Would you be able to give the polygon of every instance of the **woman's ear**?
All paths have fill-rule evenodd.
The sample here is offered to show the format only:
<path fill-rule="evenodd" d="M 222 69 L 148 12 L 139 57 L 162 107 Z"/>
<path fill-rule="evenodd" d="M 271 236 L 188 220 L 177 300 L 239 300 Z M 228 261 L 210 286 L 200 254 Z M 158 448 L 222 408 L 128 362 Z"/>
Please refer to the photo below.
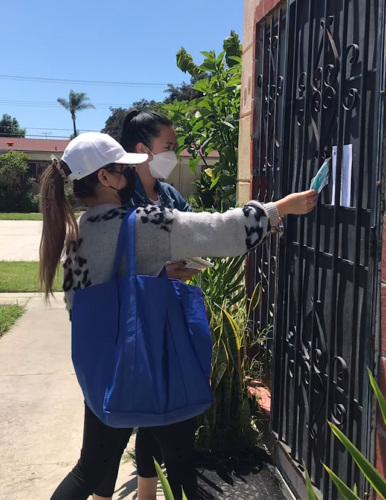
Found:
<path fill-rule="evenodd" d="M 106 169 L 102 168 L 98 170 L 97 175 L 99 182 L 104 186 L 109 187 L 110 185 L 110 183 L 108 177 L 108 172 Z"/>
<path fill-rule="evenodd" d="M 140 142 L 136 144 L 136 153 L 148 154 L 149 153 L 149 149 L 148 148 L 144 143 Z"/>

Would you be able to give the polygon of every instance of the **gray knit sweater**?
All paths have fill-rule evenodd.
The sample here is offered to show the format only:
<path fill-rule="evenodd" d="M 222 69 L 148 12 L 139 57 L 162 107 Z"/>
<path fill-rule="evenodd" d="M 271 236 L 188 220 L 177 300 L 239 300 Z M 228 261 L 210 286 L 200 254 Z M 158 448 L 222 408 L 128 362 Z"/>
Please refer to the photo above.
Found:
<path fill-rule="evenodd" d="M 157 276 L 167 261 L 193 257 L 223 257 L 240 255 L 260 244 L 274 225 L 278 224 L 278 213 L 274 203 L 262 204 L 252 200 L 242 208 L 230 210 L 223 214 L 202 212 L 198 213 L 183 212 L 155 206 L 138 207 L 136 217 L 136 261 L 138 274 Z M 71 314 L 73 295 L 76 290 L 105 282 L 111 279 L 118 236 L 122 220 L 128 208 L 110 204 L 102 204 L 88 209 L 79 220 L 79 241 L 69 241 L 67 246 L 63 264 L 64 270 L 64 281 L 63 286 L 67 308 Z"/>

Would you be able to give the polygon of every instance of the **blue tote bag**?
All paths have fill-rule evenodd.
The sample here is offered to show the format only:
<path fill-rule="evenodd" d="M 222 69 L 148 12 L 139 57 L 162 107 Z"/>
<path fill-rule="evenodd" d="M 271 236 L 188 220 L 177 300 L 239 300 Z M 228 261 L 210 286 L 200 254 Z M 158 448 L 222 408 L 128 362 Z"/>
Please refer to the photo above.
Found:
<path fill-rule="evenodd" d="M 118 241 L 112 278 L 108 282 L 75 291 L 72 315 L 72 358 L 76 374 L 87 405 L 100 420 L 111 427 L 160 426 L 182 421 L 202 413 L 212 404 L 213 398 L 209 383 L 211 367 L 212 343 L 201 289 L 177 280 L 168 279 L 164 269 L 159 277 L 136 275 L 135 242 L 135 211 L 128 213 L 123 220 Z M 127 263 L 124 277 L 116 278 L 123 254 Z"/>

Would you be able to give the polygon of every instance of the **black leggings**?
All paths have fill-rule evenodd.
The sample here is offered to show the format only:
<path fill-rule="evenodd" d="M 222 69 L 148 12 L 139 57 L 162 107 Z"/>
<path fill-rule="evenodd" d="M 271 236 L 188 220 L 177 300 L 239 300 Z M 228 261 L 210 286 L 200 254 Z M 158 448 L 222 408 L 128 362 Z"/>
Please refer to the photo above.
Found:
<path fill-rule="evenodd" d="M 103 424 L 85 405 L 85 412 L 83 441 L 80 459 L 75 467 L 63 480 L 52 495 L 51 500 L 85 500 L 94 493 L 103 497 L 109 497 L 113 495 L 121 457 L 132 433 L 132 428 L 113 428 Z M 154 465 L 151 457 L 153 456 L 160 462 L 164 460 L 171 488 L 176 500 L 182 499 L 181 489 L 183 488 L 189 500 L 196 500 L 197 496 L 197 481 L 193 462 L 195 419 L 191 419 L 186 421 L 166 426 L 139 429 L 137 438 L 136 451 L 138 474 L 143 477 L 152 477 L 156 476 Z"/>

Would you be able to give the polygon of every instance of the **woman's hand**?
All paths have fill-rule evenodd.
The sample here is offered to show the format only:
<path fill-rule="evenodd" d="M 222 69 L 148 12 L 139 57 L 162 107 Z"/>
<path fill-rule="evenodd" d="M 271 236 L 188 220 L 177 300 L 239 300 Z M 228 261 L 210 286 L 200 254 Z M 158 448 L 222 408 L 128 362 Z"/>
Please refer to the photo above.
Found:
<path fill-rule="evenodd" d="M 166 270 L 168 277 L 174 279 L 178 279 L 182 281 L 188 281 L 196 274 L 201 271 L 194 269 L 185 269 L 185 264 L 181 261 L 166 265 Z"/>
<path fill-rule="evenodd" d="M 289 214 L 295 214 L 299 215 L 308 213 L 313 210 L 316 205 L 318 197 L 318 192 L 315 190 L 308 190 L 301 192 L 297 193 L 293 193 L 276 202 L 275 203 L 279 213 L 279 216 L 283 216 Z"/>

